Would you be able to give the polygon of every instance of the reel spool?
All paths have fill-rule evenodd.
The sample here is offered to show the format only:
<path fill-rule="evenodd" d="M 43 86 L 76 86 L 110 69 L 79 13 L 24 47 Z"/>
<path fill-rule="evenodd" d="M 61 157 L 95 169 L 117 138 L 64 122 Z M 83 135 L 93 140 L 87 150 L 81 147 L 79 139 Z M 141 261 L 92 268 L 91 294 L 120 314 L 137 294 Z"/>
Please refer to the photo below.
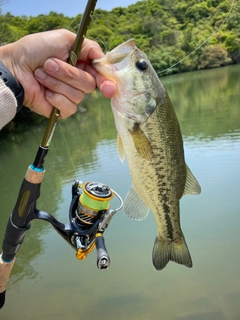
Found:
<path fill-rule="evenodd" d="M 88 227 L 92 225 L 99 219 L 105 215 L 106 211 L 110 206 L 110 200 L 113 198 L 114 194 L 111 189 L 107 186 L 101 183 L 97 182 L 88 182 L 83 185 L 82 188 L 83 191 L 79 198 L 78 206 L 76 211 L 76 215 L 82 227 L 85 225 L 88 225 L 84 227 Z"/>

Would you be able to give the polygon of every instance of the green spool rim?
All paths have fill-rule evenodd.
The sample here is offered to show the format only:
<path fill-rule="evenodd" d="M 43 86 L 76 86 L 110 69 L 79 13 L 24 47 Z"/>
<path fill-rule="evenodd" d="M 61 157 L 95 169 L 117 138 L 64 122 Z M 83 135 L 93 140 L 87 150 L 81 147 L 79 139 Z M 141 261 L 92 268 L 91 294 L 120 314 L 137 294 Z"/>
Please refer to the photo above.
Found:
<path fill-rule="evenodd" d="M 87 183 L 85 183 L 83 187 L 82 186 L 83 192 L 80 197 L 80 202 L 91 210 L 97 211 L 106 210 L 108 209 L 110 205 L 110 201 L 113 197 L 114 196 L 113 191 L 111 196 L 107 198 L 97 198 L 94 196 L 88 193 L 85 187 Z"/>
<path fill-rule="evenodd" d="M 109 199 L 108 201 L 99 201 L 90 197 L 84 192 L 83 192 L 80 197 L 80 202 L 89 209 L 91 210 L 98 211 L 105 210 L 109 208 L 110 203 Z"/>

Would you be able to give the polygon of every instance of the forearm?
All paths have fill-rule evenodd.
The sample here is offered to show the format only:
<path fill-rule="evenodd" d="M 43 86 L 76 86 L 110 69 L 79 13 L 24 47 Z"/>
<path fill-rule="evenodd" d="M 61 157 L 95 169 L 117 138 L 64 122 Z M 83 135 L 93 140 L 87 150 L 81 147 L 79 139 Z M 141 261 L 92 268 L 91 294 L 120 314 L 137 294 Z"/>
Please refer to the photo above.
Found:
<path fill-rule="evenodd" d="M 15 73 L 13 69 L 13 58 L 12 53 L 16 51 L 13 44 L 8 44 L 0 47 L 0 81 L 1 79 L 0 88 L 0 129 L 13 119 L 17 111 L 17 106 L 21 108 L 23 100 L 23 95 L 24 93 L 22 88 L 17 81 Z"/>

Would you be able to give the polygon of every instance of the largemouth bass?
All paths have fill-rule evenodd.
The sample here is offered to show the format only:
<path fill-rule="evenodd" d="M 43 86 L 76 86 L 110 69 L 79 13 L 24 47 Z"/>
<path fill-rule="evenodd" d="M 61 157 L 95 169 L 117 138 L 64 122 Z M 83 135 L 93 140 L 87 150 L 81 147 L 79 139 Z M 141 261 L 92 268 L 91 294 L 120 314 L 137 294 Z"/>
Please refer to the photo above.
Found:
<path fill-rule="evenodd" d="M 146 55 L 137 48 L 132 38 L 106 54 L 102 59 L 94 60 L 92 64 L 96 70 L 107 78 L 113 80 L 117 86 L 117 92 L 111 100 L 112 109 L 118 134 L 117 142 L 119 155 L 122 162 L 126 157 L 132 179 L 132 185 L 124 202 L 124 212 L 132 219 L 141 220 L 146 217 L 150 208 L 155 218 L 158 229 L 152 254 L 153 264 L 157 270 L 163 269 L 170 260 L 188 267 L 192 267 L 192 261 L 180 224 L 179 201 L 184 194 L 200 194 L 201 188 L 185 162 L 182 136 L 177 118 L 171 102 L 166 90 L 158 77 Z"/>

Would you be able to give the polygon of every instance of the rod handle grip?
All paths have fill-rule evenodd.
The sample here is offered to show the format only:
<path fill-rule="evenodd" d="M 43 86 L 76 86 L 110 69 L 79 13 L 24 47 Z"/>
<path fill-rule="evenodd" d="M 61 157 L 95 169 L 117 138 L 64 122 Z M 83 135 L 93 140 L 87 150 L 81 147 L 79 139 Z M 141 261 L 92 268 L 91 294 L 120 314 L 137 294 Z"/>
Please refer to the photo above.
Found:
<path fill-rule="evenodd" d="M 15 259 L 14 259 L 10 262 L 4 262 L 2 259 L 2 255 L 0 255 L 0 309 L 4 306 L 5 300 L 5 296 L 8 280 L 9 279 L 12 268 L 15 262 Z"/>

